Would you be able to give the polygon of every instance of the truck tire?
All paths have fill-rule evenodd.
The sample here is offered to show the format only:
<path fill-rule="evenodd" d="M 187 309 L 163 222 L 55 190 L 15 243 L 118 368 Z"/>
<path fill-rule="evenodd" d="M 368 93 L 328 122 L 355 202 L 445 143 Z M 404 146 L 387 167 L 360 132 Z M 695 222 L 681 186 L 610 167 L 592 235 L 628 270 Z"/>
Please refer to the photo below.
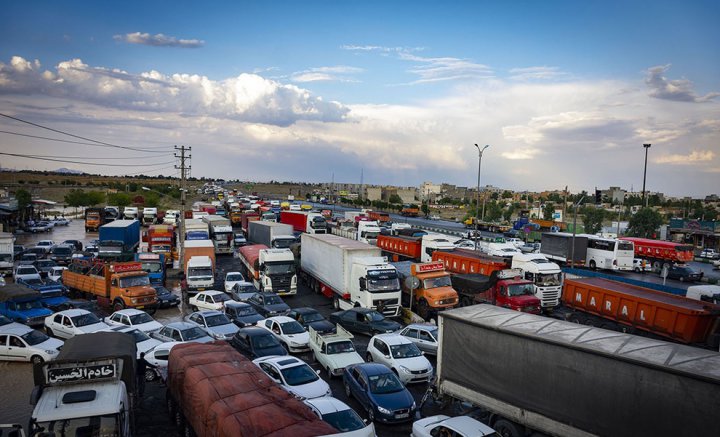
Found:
<path fill-rule="evenodd" d="M 506 437 L 524 437 L 524 432 L 523 427 L 511 421 L 504 419 L 498 419 L 493 426 L 499 436 Z"/>
<path fill-rule="evenodd" d="M 123 301 L 119 299 L 118 299 L 113 302 L 113 311 L 119 311 L 125 309 L 125 305 Z"/>
<path fill-rule="evenodd" d="M 429 306 L 426 300 L 423 297 L 418 303 L 418 315 L 427 321 L 427 319 L 429 312 Z"/>
<path fill-rule="evenodd" d="M 145 381 L 150 382 L 154 381 L 156 379 L 157 375 L 153 369 L 151 368 L 147 368 L 145 372 L 145 377 L 144 375 Z"/>
<path fill-rule="evenodd" d="M 472 305 L 472 300 L 467 296 L 462 296 L 460 300 L 460 306 L 463 307 Z"/>
<path fill-rule="evenodd" d="M 332 370 L 331 370 L 330 366 L 327 366 L 326 369 L 326 373 L 328 380 L 328 381 L 332 380 L 333 376 Z"/>
<path fill-rule="evenodd" d="M 592 270 L 596 270 L 597 266 L 596 267 L 596 262 L 594 260 L 590 260 L 589 263 L 589 268 Z"/>
<path fill-rule="evenodd" d="M 333 296 L 333 307 L 335 310 L 339 310 L 340 308 L 339 301 L 339 297 L 337 296 Z"/>

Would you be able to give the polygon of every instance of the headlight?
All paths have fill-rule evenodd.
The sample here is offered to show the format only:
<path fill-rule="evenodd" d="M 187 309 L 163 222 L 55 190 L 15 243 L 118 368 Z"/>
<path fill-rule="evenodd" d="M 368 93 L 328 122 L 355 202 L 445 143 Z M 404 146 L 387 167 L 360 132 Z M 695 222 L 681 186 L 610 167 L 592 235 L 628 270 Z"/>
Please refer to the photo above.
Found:
<path fill-rule="evenodd" d="M 414 410 L 416 408 L 416 404 L 415 401 L 414 401 L 411 407 L 411 410 Z"/>
<path fill-rule="evenodd" d="M 325 396 L 332 396 L 332 391 L 329 387 L 328 390 L 326 392 Z"/>
<path fill-rule="evenodd" d="M 53 355 L 58 353 L 58 351 L 56 350 L 45 350 L 44 352 L 50 355 Z"/>
<path fill-rule="evenodd" d="M 138 299 L 136 298 L 131 298 L 131 302 L 134 304 L 137 304 L 138 303 Z"/>
<path fill-rule="evenodd" d="M 401 370 L 407 373 L 411 373 L 411 370 L 410 369 L 406 367 L 401 365 L 402 366 L 399 366 Z"/>
<path fill-rule="evenodd" d="M 304 345 L 301 343 L 296 342 L 292 341 L 290 341 L 290 344 L 291 346 L 300 347 Z"/>
<path fill-rule="evenodd" d="M 392 411 L 388 409 L 384 408 L 380 406 L 377 407 L 378 411 L 379 412 L 387 415 L 391 415 L 392 413 Z"/>
<path fill-rule="evenodd" d="M 211 332 L 210 333 L 213 338 L 220 339 L 224 338 L 224 334 Z"/>
<path fill-rule="evenodd" d="M 294 392 L 292 392 L 292 395 L 297 399 L 301 401 L 304 401 L 306 399 L 305 397 L 298 394 Z"/>

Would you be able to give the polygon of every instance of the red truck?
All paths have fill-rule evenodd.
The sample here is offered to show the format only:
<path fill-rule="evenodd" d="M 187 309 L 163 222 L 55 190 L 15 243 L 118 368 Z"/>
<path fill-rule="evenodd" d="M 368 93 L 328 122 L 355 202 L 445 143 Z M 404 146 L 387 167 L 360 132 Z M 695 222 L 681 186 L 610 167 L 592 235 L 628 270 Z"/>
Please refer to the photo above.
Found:
<path fill-rule="evenodd" d="M 295 231 L 312 234 L 327 234 L 327 223 L 324 217 L 320 213 L 304 211 L 281 211 L 280 222 L 283 223 L 292 225 Z"/>
<path fill-rule="evenodd" d="M 565 279 L 562 297 L 563 307 L 557 308 L 551 316 L 578 323 L 619 331 L 634 333 L 646 333 L 687 344 L 694 344 L 716 350 L 720 341 L 720 305 L 710 303 L 601 278 Z"/>
<path fill-rule="evenodd" d="M 164 254 L 166 263 L 172 264 L 175 247 L 175 227 L 172 225 L 151 225 L 147 231 L 146 241 L 148 244 L 148 252 Z"/>
<path fill-rule="evenodd" d="M 489 256 L 480 254 L 476 251 L 464 249 L 456 249 L 452 251 L 436 251 L 432 253 L 432 261 L 442 261 L 447 271 L 460 274 L 475 273 L 486 275 L 491 275 L 493 272 L 506 269 L 510 266 L 503 258 Z"/>
<path fill-rule="evenodd" d="M 260 214 L 255 211 L 246 211 L 241 213 L 241 229 L 245 236 L 248 237 L 248 223 L 251 221 L 260 220 Z"/>
<path fill-rule="evenodd" d="M 489 276 L 481 274 L 456 274 L 451 277 L 452 286 L 458 293 L 460 300 L 460 306 L 467 306 L 479 303 L 486 303 L 511 309 L 516 311 L 539 314 L 541 310 L 541 302 L 534 294 L 533 283 L 522 278 L 522 272 L 518 269 L 506 269 L 492 272 Z"/>
<path fill-rule="evenodd" d="M 621 240 L 629 241 L 633 243 L 636 257 L 647 260 L 651 264 L 653 271 L 660 272 L 666 263 L 684 263 L 693 261 L 694 257 L 694 249 L 692 245 L 678 243 L 651 239 L 631 237 L 620 237 Z"/>

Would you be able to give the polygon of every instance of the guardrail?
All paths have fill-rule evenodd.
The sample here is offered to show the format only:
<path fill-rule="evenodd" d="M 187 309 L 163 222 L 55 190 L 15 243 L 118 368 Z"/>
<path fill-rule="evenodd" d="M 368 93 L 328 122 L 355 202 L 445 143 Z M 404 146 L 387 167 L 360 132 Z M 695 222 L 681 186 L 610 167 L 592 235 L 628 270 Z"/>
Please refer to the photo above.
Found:
<path fill-rule="evenodd" d="M 628 284 L 676 295 L 685 296 L 687 291 L 683 289 L 655 283 L 646 282 L 634 279 L 588 270 L 567 267 L 563 267 L 562 271 L 568 274 L 584 277 L 597 277 L 619 282 L 627 283 Z"/>

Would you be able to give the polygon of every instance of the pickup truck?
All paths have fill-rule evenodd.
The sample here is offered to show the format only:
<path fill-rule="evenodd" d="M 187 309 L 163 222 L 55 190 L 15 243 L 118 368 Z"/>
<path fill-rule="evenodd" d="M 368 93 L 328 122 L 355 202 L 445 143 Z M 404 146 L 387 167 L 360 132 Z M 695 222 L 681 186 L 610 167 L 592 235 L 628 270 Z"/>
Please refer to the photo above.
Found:
<path fill-rule="evenodd" d="M 0 314 L 15 322 L 22 323 L 32 327 L 42 325 L 46 317 L 52 314 L 52 311 L 42 305 L 42 294 L 21 284 L 8 284 L 0 288 Z"/>
<path fill-rule="evenodd" d="M 70 300 L 67 296 L 67 289 L 61 284 L 48 278 L 43 279 L 39 278 L 30 278 L 32 279 L 18 280 L 17 283 L 28 287 L 41 293 L 42 297 L 41 299 L 42 305 L 54 311 L 57 311 L 65 305 Z"/>
<path fill-rule="evenodd" d="M 310 338 L 309 345 L 315 359 L 326 372 L 329 380 L 334 376 L 341 376 L 345 367 L 353 364 L 364 363 L 363 359 L 357 352 L 354 347 L 352 340 L 354 336 L 338 324 L 336 333 L 330 333 L 322 334 L 316 331 L 313 327 L 309 327 L 309 332 Z"/>

